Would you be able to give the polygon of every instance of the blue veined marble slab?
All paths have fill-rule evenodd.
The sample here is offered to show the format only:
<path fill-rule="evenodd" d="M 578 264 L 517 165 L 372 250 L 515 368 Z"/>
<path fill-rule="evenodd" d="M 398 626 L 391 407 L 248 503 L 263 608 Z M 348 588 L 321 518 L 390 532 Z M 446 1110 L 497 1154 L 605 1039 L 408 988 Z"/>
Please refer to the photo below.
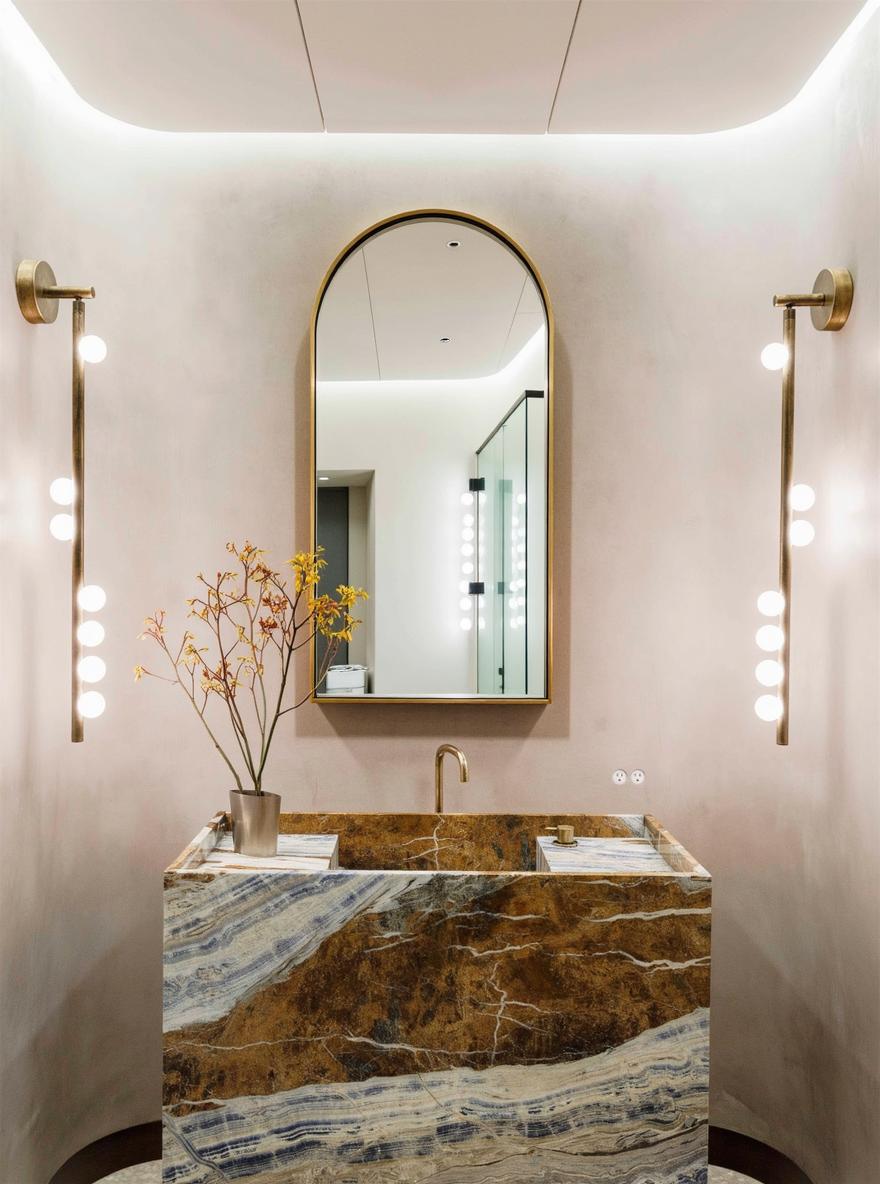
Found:
<path fill-rule="evenodd" d="M 577 846 L 567 846 L 556 843 L 552 837 L 539 836 L 536 841 L 538 850 L 537 871 L 597 873 L 601 872 L 669 874 L 670 868 L 666 860 L 654 844 L 647 838 L 621 838 L 577 837 Z"/>
<path fill-rule="evenodd" d="M 407 1184 L 429 1180 L 436 1184 L 526 1184 L 545 1181 L 587 1184 L 705 1184 L 707 1167 L 706 1081 L 708 1069 L 708 1011 L 700 1009 L 601 1054 L 573 1061 L 533 1066 L 504 1066 L 478 1071 L 462 1069 L 303 1087 L 274 1095 L 252 1096 L 166 1110 L 164 1142 L 164 1184 L 196 1184 L 216 1180 L 250 1180 L 265 1184 L 294 1181 L 306 1184 Z"/>
<path fill-rule="evenodd" d="M 528 870 L 547 816 L 286 816 L 287 832 L 339 834 L 349 870 L 226 866 L 222 814 L 165 873 L 165 1184 L 235 1181 L 278 1184 L 705 1184 L 707 1166 L 708 1044 L 711 878 L 654 819 L 566 816 L 593 848 L 593 863 L 553 872 Z"/>

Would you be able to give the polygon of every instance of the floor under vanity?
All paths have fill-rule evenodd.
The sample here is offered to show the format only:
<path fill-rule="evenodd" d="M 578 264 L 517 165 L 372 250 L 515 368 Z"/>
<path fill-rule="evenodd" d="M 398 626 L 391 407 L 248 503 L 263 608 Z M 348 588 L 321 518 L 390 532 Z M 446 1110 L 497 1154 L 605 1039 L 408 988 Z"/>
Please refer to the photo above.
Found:
<path fill-rule="evenodd" d="M 99 1184 L 162 1184 L 162 1168 L 161 1161 L 156 1161 L 152 1163 L 140 1165 L 122 1170 L 104 1178 Z M 754 1179 L 723 1168 L 710 1167 L 709 1171 L 708 1184 L 757 1184 Z"/>
<path fill-rule="evenodd" d="M 282 815 L 279 854 L 271 860 L 242 859 L 233 849 L 223 813 L 204 829 L 166 872 L 163 1139 L 165 1184 L 205 1184 L 220 1177 L 269 1184 L 293 1178 L 306 1184 L 484 1184 L 488 1164 L 498 1184 L 554 1180 L 587 1184 L 705 1184 L 707 1177 L 711 880 L 705 869 L 652 818 L 640 815 Z M 578 846 L 553 848 L 544 831 L 559 823 L 573 825 Z"/>

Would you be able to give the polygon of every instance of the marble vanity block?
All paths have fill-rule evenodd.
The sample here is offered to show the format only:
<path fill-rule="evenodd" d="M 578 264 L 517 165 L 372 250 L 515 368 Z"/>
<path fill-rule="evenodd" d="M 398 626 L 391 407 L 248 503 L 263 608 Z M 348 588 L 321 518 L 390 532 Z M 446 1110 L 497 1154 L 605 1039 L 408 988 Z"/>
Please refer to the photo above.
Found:
<path fill-rule="evenodd" d="M 220 813 L 168 870 L 165 877 L 164 1184 L 240 1181 L 318 1184 L 575 1184 L 707 1184 L 711 881 L 707 872 L 650 816 L 282 814 L 287 844 L 266 866 L 235 866 L 215 853 L 228 844 L 228 816 Z M 575 869 L 534 871 L 538 836 L 555 823 L 572 823 L 578 836 L 592 840 Z M 338 836 L 338 869 L 331 866 L 326 836 Z M 285 858 L 324 864 L 286 869 Z"/>

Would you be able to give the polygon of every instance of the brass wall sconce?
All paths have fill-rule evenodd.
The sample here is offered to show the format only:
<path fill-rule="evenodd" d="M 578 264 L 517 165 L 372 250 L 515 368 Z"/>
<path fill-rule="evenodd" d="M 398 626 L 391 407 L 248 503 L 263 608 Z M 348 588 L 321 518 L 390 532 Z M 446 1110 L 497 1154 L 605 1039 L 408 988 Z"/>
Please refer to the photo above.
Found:
<path fill-rule="evenodd" d="M 761 625 L 756 636 L 758 647 L 767 652 L 777 651 L 777 659 L 765 658 L 756 667 L 757 680 L 765 687 L 776 687 L 776 693 L 761 694 L 754 707 L 760 719 L 777 723 L 777 745 L 788 745 L 789 739 L 791 585 L 791 548 L 808 545 L 816 535 L 811 521 L 795 515 L 810 509 L 815 501 L 815 493 L 808 484 L 793 484 L 794 414 L 795 406 L 795 345 L 796 311 L 798 307 L 810 307 L 813 327 L 821 331 L 838 331 L 846 324 L 852 305 L 854 280 L 847 269 L 824 269 L 818 274 L 811 293 L 774 295 L 773 307 L 783 307 L 783 341 L 767 345 L 760 356 L 766 369 L 782 371 L 782 399 L 779 570 L 778 590 L 763 592 L 758 599 L 758 610 L 766 617 L 776 618 L 776 623 Z"/>
<path fill-rule="evenodd" d="M 100 681 L 106 672 L 105 662 L 95 655 L 84 655 L 83 650 L 100 644 L 104 636 L 104 627 L 95 618 L 84 619 L 84 612 L 95 613 L 107 602 L 103 589 L 97 585 L 84 585 L 85 455 L 85 362 L 100 362 L 106 355 L 106 346 L 100 337 L 85 335 L 85 300 L 95 298 L 94 288 L 58 285 L 51 267 L 43 261 L 24 260 L 16 270 L 16 294 L 22 314 L 30 324 L 51 324 L 57 319 L 59 300 L 72 300 L 72 476 L 56 478 L 50 485 L 50 496 L 56 505 L 70 508 L 70 512 L 55 513 L 50 523 L 50 531 L 56 539 L 71 542 L 71 741 L 80 743 L 84 737 L 84 719 L 100 716 L 106 707 L 104 696 L 95 690 L 83 687 Z"/>

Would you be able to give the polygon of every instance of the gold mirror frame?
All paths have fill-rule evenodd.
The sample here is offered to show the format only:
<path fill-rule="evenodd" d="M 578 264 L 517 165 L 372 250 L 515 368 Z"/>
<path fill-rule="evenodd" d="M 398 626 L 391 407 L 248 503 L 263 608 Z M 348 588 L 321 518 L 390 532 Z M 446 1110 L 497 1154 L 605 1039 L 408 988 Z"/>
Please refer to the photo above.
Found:
<path fill-rule="evenodd" d="M 547 463 L 546 676 L 544 697 L 470 696 L 329 696 L 312 693 L 311 702 L 326 705 L 346 705 L 391 704 L 544 706 L 552 702 L 553 657 L 554 561 L 554 316 L 548 292 L 539 270 L 519 243 L 494 224 L 474 215 L 454 210 L 429 208 L 407 211 L 382 219 L 356 235 L 336 256 L 323 278 L 314 301 L 310 325 L 310 548 L 313 552 L 317 546 L 316 495 L 316 394 L 317 328 L 318 318 L 325 294 L 336 273 L 347 258 L 378 232 L 398 224 L 433 218 L 460 221 L 489 233 L 506 245 L 520 260 L 534 280 L 541 295 L 547 320 L 548 348 Z M 314 638 L 310 646 L 310 678 L 314 673 L 316 644 Z"/>

